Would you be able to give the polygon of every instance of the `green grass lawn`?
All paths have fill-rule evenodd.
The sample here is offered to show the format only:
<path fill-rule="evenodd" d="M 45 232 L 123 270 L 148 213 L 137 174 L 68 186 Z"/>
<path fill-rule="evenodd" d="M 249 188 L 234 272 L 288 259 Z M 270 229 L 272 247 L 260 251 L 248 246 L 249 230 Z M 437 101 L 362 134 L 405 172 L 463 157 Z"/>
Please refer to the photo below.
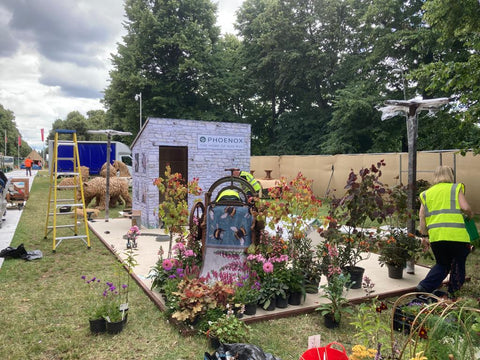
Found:
<path fill-rule="evenodd" d="M 187 337 L 180 335 L 137 285 L 131 282 L 128 323 L 123 332 L 117 335 L 104 334 L 96 336 L 90 335 L 86 313 L 88 292 L 81 275 L 94 276 L 106 280 L 112 277 L 118 266 L 115 258 L 95 236 L 91 235 L 91 250 L 80 239 L 63 241 L 54 254 L 51 250 L 51 238 L 44 240 L 45 217 L 48 199 L 48 178 L 45 172 L 39 172 L 34 181 L 31 194 L 13 239 L 12 247 L 24 243 L 26 250 L 40 249 L 43 253 L 43 259 L 28 262 L 16 259 L 5 261 L 0 271 L 0 344 L 0 359 L 203 359 L 204 351 L 210 351 L 206 338 L 200 335 Z M 339 329 L 327 330 L 317 313 L 252 324 L 253 334 L 252 343 L 285 360 L 298 358 L 307 348 L 308 336 L 321 333 L 323 344 L 333 341 L 341 342 L 349 351 L 355 343 L 353 326 L 349 325 L 350 319 L 344 318 Z M 478 297 L 480 274 L 478 250 L 468 258 L 468 273 L 472 278 L 463 291 L 466 295 Z M 111 217 L 117 216 L 118 207 L 110 212 Z M 384 322 L 388 321 L 389 315 L 383 312 Z"/>

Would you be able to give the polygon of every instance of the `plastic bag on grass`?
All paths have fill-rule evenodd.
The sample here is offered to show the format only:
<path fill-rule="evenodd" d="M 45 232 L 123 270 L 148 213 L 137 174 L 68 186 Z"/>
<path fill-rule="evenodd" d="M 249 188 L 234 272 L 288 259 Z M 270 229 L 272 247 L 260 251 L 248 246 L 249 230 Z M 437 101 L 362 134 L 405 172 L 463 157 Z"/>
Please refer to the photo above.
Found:
<path fill-rule="evenodd" d="M 253 345 L 249 344 L 237 343 L 232 344 L 223 344 L 218 347 L 214 353 L 210 354 L 206 352 L 203 360 L 282 360 L 276 357 L 269 353 L 265 353 L 260 347 Z"/>

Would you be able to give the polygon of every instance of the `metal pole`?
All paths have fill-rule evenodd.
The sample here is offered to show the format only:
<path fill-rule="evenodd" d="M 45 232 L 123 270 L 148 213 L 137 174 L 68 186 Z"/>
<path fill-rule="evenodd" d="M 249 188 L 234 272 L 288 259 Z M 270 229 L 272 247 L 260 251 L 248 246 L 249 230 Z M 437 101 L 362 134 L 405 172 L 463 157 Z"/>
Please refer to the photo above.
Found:
<path fill-rule="evenodd" d="M 142 126 L 142 94 L 140 91 L 140 93 L 135 95 L 135 100 L 138 101 L 139 101 L 140 110 L 139 111 L 139 126 L 140 124 L 139 130 L 141 130 Z"/>
<path fill-rule="evenodd" d="M 107 135 L 107 159 L 106 164 L 107 162 L 106 173 L 106 187 L 105 208 L 105 222 L 109 222 L 109 204 L 110 196 L 109 187 L 110 173 L 111 143 L 111 135 L 109 132 Z"/>
<path fill-rule="evenodd" d="M 414 104 L 409 107 L 409 111 L 407 121 L 408 150 L 408 156 L 409 160 L 408 165 L 408 183 L 407 206 L 410 213 L 410 217 L 408 221 L 407 228 L 408 232 L 414 234 L 415 232 L 415 201 L 417 158 L 417 109 L 418 105 Z"/>
<path fill-rule="evenodd" d="M 140 131 L 142 127 L 142 94 L 140 91 Z"/>

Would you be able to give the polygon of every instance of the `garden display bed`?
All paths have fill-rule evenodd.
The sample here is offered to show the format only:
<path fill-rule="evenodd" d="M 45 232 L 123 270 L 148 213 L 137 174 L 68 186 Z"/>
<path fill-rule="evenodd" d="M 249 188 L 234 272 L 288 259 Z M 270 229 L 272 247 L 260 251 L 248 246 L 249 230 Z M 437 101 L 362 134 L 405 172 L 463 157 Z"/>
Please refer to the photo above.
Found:
<path fill-rule="evenodd" d="M 133 269 L 132 275 L 134 279 L 157 306 L 164 311 L 164 303 L 160 293 L 150 290 L 151 280 L 147 276 L 157 260 L 159 247 L 168 242 L 159 240 L 159 236 L 164 232 L 159 229 L 141 229 L 142 233 L 138 241 L 138 247 L 135 251 L 138 266 Z M 430 268 L 417 265 L 415 275 L 409 275 L 399 280 L 389 279 L 385 268 L 380 267 L 377 255 L 371 254 L 370 258 L 361 262 L 361 266 L 365 268 L 365 273 L 375 284 L 375 291 L 371 296 L 377 296 L 381 299 L 401 295 L 406 293 L 413 292 L 419 281 L 425 277 Z M 124 249 L 126 245 L 126 239 L 123 238 L 131 226 L 131 220 L 127 218 L 110 219 L 107 223 L 102 219 L 97 219 L 93 222 L 89 222 L 89 227 L 99 238 L 105 246 L 113 252 Z M 307 294 L 304 302 L 298 306 L 290 305 L 286 308 L 268 312 L 258 307 L 255 316 L 244 316 L 244 322 L 256 322 L 314 312 L 316 307 L 323 301 L 318 294 Z M 351 303 L 359 303 L 364 301 L 368 298 L 362 289 L 353 289 L 348 292 L 347 296 Z M 323 239 L 316 233 L 310 235 L 313 246 Z M 325 284 L 325 279 L 321 278 L 320 285 Z M 122 256 L 121 252 L 116 255 Z"/>

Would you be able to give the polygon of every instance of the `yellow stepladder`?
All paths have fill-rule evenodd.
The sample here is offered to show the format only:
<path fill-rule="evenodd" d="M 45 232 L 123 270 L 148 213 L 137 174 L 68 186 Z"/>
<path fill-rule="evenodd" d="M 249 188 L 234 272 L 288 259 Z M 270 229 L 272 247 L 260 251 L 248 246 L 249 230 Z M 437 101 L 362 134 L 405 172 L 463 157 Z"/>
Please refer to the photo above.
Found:
<path fill-rule="evenodd" d="M 50 172 L 49 200 L 48 204 L 44 238 L 47 239 L 49 233 L 53 233 L 53 238 L 52 251 L 56 253 L 56 249 L 63 240 L 72 239 L 81 239 L 87 246 L 89 250 L 91 248 L 85 203 L 84 193 L 81 172 L 77 138 L 75 130 L 68 130 L 56 129 L 55 135 L 52 158 Z M 76 210 L 82 208 L 84 230 L 84 234 L 79 234 L 79 217 Z M 72 178 L 71 184 L 66 185 L 58 185 L 58 176 L 68 176 Z M 59 217 L 73 215 L 73 224 L 65 224 L 64 221 L 58 224 Z M 67 134 L 72 135 L 72 140 L 59 140 L 59 134 Z M 73 231 L 73 235 L 62 236 L 58 236 L 58 232 L 61 232 L 65 230 Z M 59 157 L 59 147 L 62 147 L 62 152 L 61 157 Z"/>

